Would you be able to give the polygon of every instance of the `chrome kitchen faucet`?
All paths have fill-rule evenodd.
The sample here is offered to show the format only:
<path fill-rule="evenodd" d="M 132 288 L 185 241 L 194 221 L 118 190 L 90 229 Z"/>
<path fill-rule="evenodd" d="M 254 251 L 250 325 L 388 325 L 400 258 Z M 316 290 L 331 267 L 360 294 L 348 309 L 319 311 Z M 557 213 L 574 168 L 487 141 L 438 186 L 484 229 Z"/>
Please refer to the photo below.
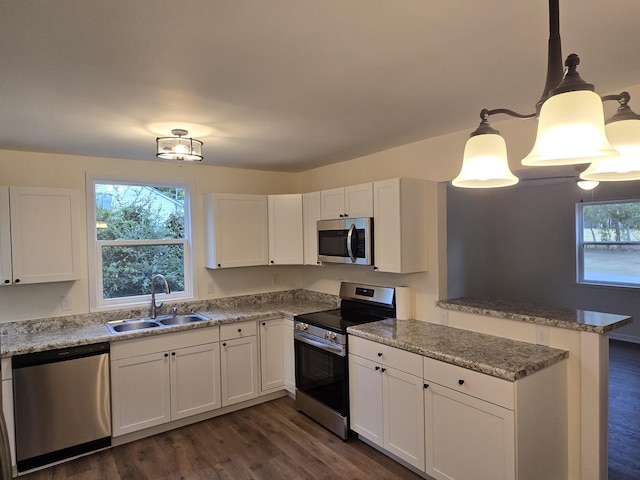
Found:
<path fill-rule="evenodd" d="M 155 284 L 157 279 L 161 279 L 163 281 L 165 289 L 165 294 L 170 294 L 170 288 L 168 283 L 165 277 L 161 274 L 157 274 L 152 278 L 151 283 L 151 311 L 150 315 L 151 319 L 156 319 L 156 310 L 161 307 L 162 307 L 163 303 L 156 305 L 155 294 Z"/>

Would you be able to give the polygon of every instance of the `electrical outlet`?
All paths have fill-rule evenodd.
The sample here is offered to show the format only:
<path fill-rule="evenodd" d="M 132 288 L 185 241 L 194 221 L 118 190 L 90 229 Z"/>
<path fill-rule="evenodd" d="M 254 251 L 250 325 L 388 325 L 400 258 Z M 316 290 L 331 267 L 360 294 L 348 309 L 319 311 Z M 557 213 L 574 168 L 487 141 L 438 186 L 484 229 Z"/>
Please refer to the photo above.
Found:
<path fill-rule="evenodd" d="M 536 336 L 536 344 L 540 345 L 549 346 L 549 328 L 544 326 L 536 326 L 535 332 Z"/>
<path fill-rule="evenodd" d="M 206 290 L 207 294 L 212 294 L 215 292 L 214 283 L 212 282 L 207 282 L 206 286 Z"/>
<path fill-rule="evenodd" d="M 60 307 L 61 311 L 68 311 L 72 310 L 70 298 L 69 297 L 65 295 L 60 297 Z"/>
<path fill-rule="evenodd" d="M 280 281 L 279 276 L 279 274 L 272 274 L 272 285 L 274 286 L 279 285 Z"/>
<path fill-rule="evenodd" d="M 440 309 L 438 315 L 438 320 L 441 325 L 447 325 L 448 323 L 448 311 L 443 309 Z"/>

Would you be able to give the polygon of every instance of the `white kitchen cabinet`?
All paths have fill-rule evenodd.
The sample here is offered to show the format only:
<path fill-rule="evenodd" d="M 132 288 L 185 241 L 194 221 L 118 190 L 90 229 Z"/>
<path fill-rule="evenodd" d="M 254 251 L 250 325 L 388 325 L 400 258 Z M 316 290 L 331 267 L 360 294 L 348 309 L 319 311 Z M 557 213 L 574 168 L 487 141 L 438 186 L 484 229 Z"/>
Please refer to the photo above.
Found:
<path fill-rule="evenodd" d="M 320 192 L 303 193 L 303 213 L 304 235 L 304 264 L 309 265 L 318 265 L 322 263 L 318 261 L 318 248 L 317 221 L 322 219 L 321 208 L 321 203 Z"/>
<path fill-rule="evenodd" d="M 217 327 L 212 327 L 113 343 L 111 347 L 112 424 L 114 437 L 116 437 L 221 407 L 219 331 Z"/>
<path fill-rule="evenodd" d="M 15 436 L 14 407 L 12 367 L 11 357 L 1 358 L 2 382 L 2 410 L 5 420 L 9 445 L 9 449 L 11 457 L 11 465 L 15 472 L 16 461 Z"/>
<path fill-rule="evenodd" d="M 23 187 L 0 187 L 0 285 L 43 283 L 76 280 L 80 278 L 79 240 L 79 217 L 77 192 L 71 189 Z"/>
<path fill-rule="evenodd" d="M 221 381 L 222 405 L 226 406 L 252 399 L 257 398 L 259 390 L 258 352 L 256 330 L 256 322 L 241 322 L 230 324 L 221 325 L 220 330 L 221 352 Z"/>
<path fill-rule="evenodd" d="M 283 321 L 283 338 L 284 386 L 288 392 L 295 395 L 295 353 L 293 332 L 294 332 L 294 321 L 286 318 Z"/>
<path fill-rule="evenodd" d="M 379 446 L 416 468 L 424 470 L 425 455 L 423 390 L 422 371 L 422 358 L 418 355 L 357 337 L 349 336 L 350 417 L 351 429 L 371 442 Z"/>
<path fill-rule="evenodd" d="M 426 271 L 428 267 L 427 242 L 427 182 L 417 179 L 397 178 L 373 183 L 374 216 L 374 232 L 375 262 L 374 269 L 381 272 L 402 273 L 409 273 Z"/>
<path fill-rule="evenodd" d="M 373 185 L 370 183 L 365 183 L 321 191 L 321 215 L 322 219 L 328 219 L 370 217 L 373 217 Z"/>
<path fill-rule="evenodd" d="M 425 429 L 426 435 L 426 473 L 437 480 L 508 480 L 567 479 L 566 387 L 566 362 L 559 363 L 514 382 L 504 380 L 425 357 L 424 362 Z"/>
<path fill-rule="evenodd" d="M 205 267 L 214 269 L 246 266 L 267 265 L 269 253 L 268 224 L 268 206 L 267 195 L 221 194 L 213 193 L 204 196 L 205 225 Z"/>
<path fill-rule="evenodd" d="M 285 382 L 284 373 L 285 342 L 284 333 L 284 319 L 280 318 L 279 319 L 263 320 L 259 322 L 260 360 L 260 367 L 261 371 L 260 378 L 260 393 L 264 394 L 284 389 Z"/>
<path fill-rule="evenodd" d="M 304 257 L 303 246 L 303 202 L 301 194 L 287 194 L 283 195 L 268 195 L 268 222 L 269 244 L 269 263 L 273 265 L 292 264 L 303 264 Z"/>

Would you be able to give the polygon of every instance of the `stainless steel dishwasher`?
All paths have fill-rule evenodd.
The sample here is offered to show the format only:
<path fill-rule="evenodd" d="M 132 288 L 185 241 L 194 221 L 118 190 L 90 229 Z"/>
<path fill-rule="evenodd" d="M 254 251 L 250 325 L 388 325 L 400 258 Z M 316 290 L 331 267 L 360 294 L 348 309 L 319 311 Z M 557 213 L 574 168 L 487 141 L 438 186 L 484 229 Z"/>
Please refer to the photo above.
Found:
<path fill-rule="evenodd" d="M 101 343 L 16 356 L 12 358 L 13 375 L 17 470 L 21 472 L 110 446 L 111 442 L 111 427 L 109 377 L 109 343 Z"/>

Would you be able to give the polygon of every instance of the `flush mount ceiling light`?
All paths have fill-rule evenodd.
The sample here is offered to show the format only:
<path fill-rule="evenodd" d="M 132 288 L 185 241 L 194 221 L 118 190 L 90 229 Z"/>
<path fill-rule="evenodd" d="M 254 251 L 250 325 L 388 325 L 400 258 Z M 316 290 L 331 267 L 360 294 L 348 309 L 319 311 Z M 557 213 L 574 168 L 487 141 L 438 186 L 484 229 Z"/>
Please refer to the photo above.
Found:
<path fill-rule="evenodd" d="M 577 180 L 576 183 L 579 188 L 583 190 L 592 190 L 596 188 L 599 184 L 600 182 L 596 181 L 584 180 Z"/>
<path fill-rule="evenodd" d="M 174 129 L 170 132 L 175 136 L 171 137 L 156 137 L 157 147 L 157 156 L 164 159 L 187 161 L 199 161 L 203 160 L 202 149 L 203 142 L 198 140 L 186 137 L 189 131 L 182 129 Z"/>
<path fill-rule="evenodd" d="M 594 86 L 582 80 L 576 69 L 580 62 L 576 54 L 569 55 L 565 63 L 566 71 L 563 75 L 561 44 L 559 29 L 559 0 L 549 0 L 549 40 L 546 84 L 542 95 L 536 106 L 536 113 L 520 114 L 508 109 L 483 109 L 480 114 L 482 121 L 466 143 L 461 173 L 451 182 L 454 186 L 470 188 L 483 188 L 502 187 L 516 184 L 518 180 L 509 169 L 505 143 L 498 131 L 492 128 L 488 121 L 489 115 L 504 114 L 521 119 L 538 118 L 538 126 L 535 144 L 531 152 L 521 161 L 524 166 L 551 166 L 593 163 L 593 169 L 588 169 L 581 175 L 582 179 L 599 181 L 616 180 L 640 180 L 640 142 L 638 134 L 640 130 L 640 118 L 632 112 L 624 117 L 615 115 L 609 121 L 605 132 L 603 101 L 616 99 L 622 103 L 622 94 L 600 98 L 594 91 Z M 629 99 L 628 93 L 624 99 L 624 107 Z M 622 155 L 624 148 L 629 152 L 628 156 Z M 635 160 L 628 160 L 632 154 Z"/>

